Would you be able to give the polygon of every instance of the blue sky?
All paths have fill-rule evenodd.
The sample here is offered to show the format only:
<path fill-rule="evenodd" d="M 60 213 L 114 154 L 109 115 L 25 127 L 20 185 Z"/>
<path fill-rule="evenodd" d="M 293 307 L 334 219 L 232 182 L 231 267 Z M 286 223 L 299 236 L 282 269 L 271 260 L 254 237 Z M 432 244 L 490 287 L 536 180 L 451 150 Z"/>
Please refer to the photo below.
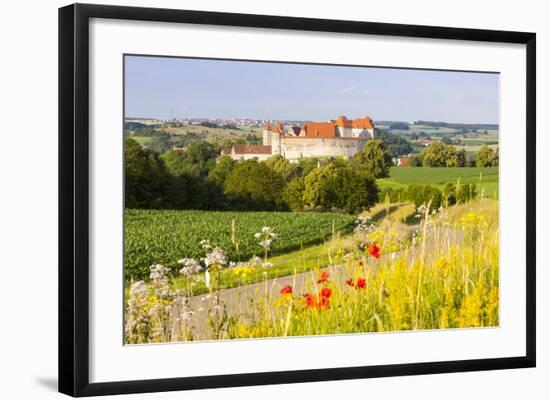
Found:
<path fill-rule="evenodd" d="M 125 56 L 125 98 L 126 116 L 169 118 L 172 112 L 176 118 L 198 117 L 211 118 L 245 118 L 293 120 L 321 120 L 335 119 L 340 113 L 352 118 L 369 115 L 376 120 L 397 120 L 404 121 L 425 120 L 470 123 L 498 123 L 499 89 L 498 74 L 396 69 L 272 63 L 174 58 Z"/>

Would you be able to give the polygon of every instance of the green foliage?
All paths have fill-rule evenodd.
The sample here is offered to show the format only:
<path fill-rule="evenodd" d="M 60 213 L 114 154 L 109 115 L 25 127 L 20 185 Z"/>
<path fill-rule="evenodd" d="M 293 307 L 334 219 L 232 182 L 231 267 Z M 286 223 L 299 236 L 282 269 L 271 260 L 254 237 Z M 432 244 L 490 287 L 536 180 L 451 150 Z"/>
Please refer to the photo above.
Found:
<path fill-rule="evenodd" d="M 356 166 L 369 172 L 376 178 L 380 178 L 387 177 L 389 173 L 389 169 L 392 165 L 392 160 L 390 155 L 386 150 L 381 140 L 369 140 L 362 151 L 358 152 L 353 159 Z"/>
<path fill-rule="evenodd" d="M 265 163 L 260 163 L 254 160 L 247 160 L 237 164 L 225 181 L 224 188 L 226 194 L 233 208 L 240 210 L 276 210 L 285 208 L 281 195 L 284 188 L 284 181 L 282 177 L 268 168 Z"/>
<path fill-rule="evenodd" d="M 168 200 L 168 192 L 170 181 L 170 177 L 163 163 L 158 154 L 147 149 L 143 149 L 138 143 L 130 138 L 126 138 L 124 149 L 125 179 L 125 204 L 127 208 L 150 208 L 154 209 L 164 207 Z"/>
<path fill-rule="evenodd" d="M 430 203 L 430 210 L 435 210 L 442 206 L 442 193 L 436 188 L 432 186 L 426 185 L 421 185 L 413 184 L 408 187 L 406 191 L 406 197 L 414 202 L 416 207 L 423 205 L 428 206 Z"/>
<path fill-rule="evenodd" d="M 483 144 L 476 156 L 475 161 L 477 167 L 493 167 L 498 166 L 499 159 L 498 157 L 498 153 L 491 149 L 487 144 Z"/>
<path fill-rule="evenodd" d="M 349 168 L 338 168 L 335 175 L 329 175 L 321 184 L 322 202 L 321 206 L 328 209 L 333 208 L 344 210 L 351 214 L 370 209 L 378 200 L 378 188 L 373 177 L 369 174 Z"/>
<path fill-rule="evenodd" d="M 282 177 L 285 182 L 289 181 L 294 177 L 298 175 L 299 171 L 297 166 L 286 159 L 280 155 L 275 155 L 268 159 L 265 163 L 268 168 L 273 172 L 278 175 Z"/>
<path fill-rule="evenodd" d="M 409 154 L 413 152 L 413 149 L 411 145 L 407 140 L 400 136 L 396 135 L 391 135 L 391 134 L 382 138 L 383 143 L 385 148 L 391 157 L 396 157 Z"/>
<path fill-rule="evenodd" d="M 445 188 L 443 192 L 444 204 L 452 205 L 459 202 L 464 203 L 469 201 L 475 199 L 477 195 L 476 184 L 474 183 L 458 184 L 454 184 L 450 183 L 445 186 Z"/>
<path fill-rule="evenodd" d="M 455 147 L 451 145 L 447 145 L 441 142 L 432 142 L 426 150 L 422 152 L 420 156 L 422 160 L 422 165 L 425 167 L 458 167 L 459 165 L 458 155 Z"/>
<path fill-rule="evenodd" d="M 324 183 L 327 179 L 336 175 L 336 166 L 332 163 L 323 167 L 312 170 L 304 179 L 304 191 L 303 200 L 306 206 L 310 208 L 327 204 L 328 203 L 325 192 Z"/>
<path fill-rule="evenodd" d="M 202 239 L 209 239 L 213 246 L 219 246 L 225 251 L 231 261 L 245 261 L 263 252 L 254 234 L 266 225 L 279 235 L 272 245 L 270 254 L 279 255 L 311 245 L 321 243 L 331 236 L 333 228 L 338 232 L 347 233 L 353 231 L 355 216 L 336 213 L 246 212 L 196 211 L 191 210 L 177 211 L 131 210 L 127 209 L 125 213 L 125 256 L 124 260 L 126 280 L 148 278 L 149 266 L 155 263 L 160 263 L 172 269 L 175 274 L 178 260 L 184 257 L 204 258 L 204 252 L 199 243 Z M 233 219 L 235 220 L 237 249 L 231 239 Z"/>
<path fill-rule="evenodd" d="M 224 183 L 235 167 L 236 163 L 230 156 L 223 156 L 209 172 L 208 175 L 208 180 L 222 187 L 223 187 Z"/>
<path fill-rule="evenodd" d="M 286 187 L 283 193 L 283 199 L 286 204 L 293 211 L 303 211 L 305 206 L 304 197 L 305 186 L 303 177 L 298 177 L 290 181 Z"/>

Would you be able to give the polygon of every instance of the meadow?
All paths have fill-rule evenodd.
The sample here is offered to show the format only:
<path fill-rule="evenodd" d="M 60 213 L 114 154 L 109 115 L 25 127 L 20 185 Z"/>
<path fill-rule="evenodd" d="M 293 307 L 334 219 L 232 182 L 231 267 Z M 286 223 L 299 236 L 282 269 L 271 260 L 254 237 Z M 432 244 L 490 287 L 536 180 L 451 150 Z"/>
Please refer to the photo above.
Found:
<path fill-rule="evenodd" d="M 409 167 L 405 168 L 397 167 L 391 167 L 389 178 L 378 179 L 377 183 L 380 189 L 388 187 L 396 189 L 405 188 L 409 185 L 416 184 L 431 185 L 441 190 L 449 183 L 455 184 L 460 180 L 460 184 L 467 184 L 472 183 L 476 184 L 478 193 L 483 193 L 485 197 L 498 198 L 498 185 L 499 167 L 488 167 L 484 168 L 472 167 Z"/>
<path fill-rule="evenodd" d="M 328 334 L 499 326 L 499 262 L 498 201 L 484 198 L 432 212 L 426 206 L 416 211 L 420 222 L 414 228 L 384 216 L 377 221 L 363 214 L 353 233 L 341 238 L 336 235 L 324 244 L 317 246 L 327 254 L 327 264 L 321 266 L 311 263 L 307 272 L 295 271 L 287 276 L 270 280 L 266 274 L 261 282 L 225 290 L 219 286 L 223 274 L 244 277 L 261 269 L 252 262 L 229 267 L 223 249 L 204 248 L 203 253 L 210 262 L 208 294 L 201 296 L 195 294 L 196 283 L 203 283 L 205 276 L 189 269 L 194 265 L 187 259 L 179 275 L 185 277 L 186 286 L 181 287 L 181 277 L 175 277 L 162 265 L 151 265 L 150 281 L 132 281 L 127 295 L 126 342 L 131 343 L 233 339 Z M 276 266 L 275 258 L 269 260 Z"/>

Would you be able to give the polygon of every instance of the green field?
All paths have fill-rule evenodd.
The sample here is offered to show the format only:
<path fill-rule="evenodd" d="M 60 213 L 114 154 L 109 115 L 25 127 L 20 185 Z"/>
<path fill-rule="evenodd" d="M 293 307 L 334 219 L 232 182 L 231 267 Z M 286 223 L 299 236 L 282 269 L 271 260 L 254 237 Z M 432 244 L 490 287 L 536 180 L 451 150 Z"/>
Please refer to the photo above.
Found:
<path fill-rule="evenodd" d="M 263 249 L 253 235 L 265 226 L 271 227 L 278 236 L 273 243 L 270 255 L 279 255 L 311 245 L 318 244 L 332 237 L 333 232 L 348 233 L 353 229 L 355 217 L 347 214 L 305 212 L 301 213 L 281 212 L 243 212 L 186 211 L 125 210 L 125 271 L 127 278 L 147 278 L 150 264 L 159 263 L 176 270 L 178 259 L 188 257 L 199 258 L 204 257 L 204 251 L 199 244 L 200 240 L 209 239 L 212 245 L 221 247 L 226 253 L 231 261 L 244 261 L 255 255 L 263 256 Z M 232 223 L 234 221 L 234 241 L 232 241 Z"/>
<path fill-rule="evenodd" d="M 460 183 L 475 183 L 480 194 L 483 190 L 485 197 L 498 197 L 498 167 L 479 168 L 475 167 L 445 167 L 441 168 L 419 167 L 410 167 L 406 168 L 398 167 L 392 167 L 390 170 L 390 177 L 376 180 L 381 189 L 389 187 L 397 189 L 404 188 L 411 184 L 415 184 L 432 185 L 442 190 L 447 183 L 457 183 L 460 178 Z"/>
<path fill-rule="evenodd" d="M 175 137 L 187 135 L 189 133 L 200 135 L 203 140 L 213 143 L 219 143 L 225 140 L 231 140 L 244 139 L 247 135 L 251 134 L 261 138 L 262 134 L 263 128 L 251 128 L 241 127 L 236 129 L 234 128 L 215 128 L 192 125 L 186 125 L 188 126 L 179 127 L 165 128 L 164 131 Z"/>

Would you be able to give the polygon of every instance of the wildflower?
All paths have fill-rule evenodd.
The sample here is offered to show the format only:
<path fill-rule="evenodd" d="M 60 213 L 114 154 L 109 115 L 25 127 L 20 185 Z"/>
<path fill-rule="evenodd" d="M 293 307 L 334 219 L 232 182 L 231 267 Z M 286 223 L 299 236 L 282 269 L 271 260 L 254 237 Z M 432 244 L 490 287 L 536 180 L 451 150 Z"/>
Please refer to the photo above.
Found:
<path fill-rule="evenodd" d="M 374 228 L 374 224 L 371 223 L 371 217 L 369 216 L 359 216 L 355 222 L 356 226 L 354 229 L 354 233 L 358 234 L 359 233 L 367 233 L 370 231 Z"/>
<path fill-rule="evenodd" d="M 199 272 L 201 268 L 201 266 L 197 260 L 190 258 L 185 258 L 178 260 L 178 264 L 182 265 L 182 267 L 179 272 L 184 275 L 189 276 L 195 274 Z"/>
<path fill-rule="evenodd" d="M 203 249 L 207 250 L 212 248 L 209 240 L 207 239 L 200 241 L 200 244 Z"/>
<path fill-rule="evenodd" d="M 160 287 L 166 285 L 169 281 L 167 276 L 165 275 L 168 273 L 168 269 L 164 266 L 160 264 L 154 264 L 150 266 L 150 278 L 153 282 L 153 283 L 156 287 Z"/>
<path fill-rule="evenodd" d="M 317 306 L 317 298 L 314 294 L 308 293 L 307 293 L 303 295 L 303 296 L 306 302 L 306 306 L 309 308 L 312 308 Z"/>
<path fill-rule="evenodd" d="M 321 272 L 321 273 L 317 282 L 318 284 L 321 283 L 329 281 L 329 273 L 325 271 Z"/>
<path fill-rule="evenodd" d="M 381 258 L 380 257 L 380 248 L 373 242 L 371 243 L 370 243 L 368 247 L 368 251 L 370 254 L 372 256 L 377 259 Z"/>
<path fill-rule="evenodd" d="M 353 287 L 354 285 L 353 279 L 349 278 L 345 280 L 345 285 L 347 285 Z"/>
<path fill-rule="evenodd" d="M 264 262 L 263 264 L 262 262 L 262 267 L 267 268 L 272 267 L 273 265 L 273 263 L 271 262 Z"/>
<path fill-rule="evenodd" d="M 138 297 L 142 297 L 146 295 L 148 291 L 148 288 L 144 281 L 140 280 L 132 284 L 130 288 L 130 296 L 131 298 Z"/>
<path fill-rule="evenodd" d="M 356 288 L 359 289 L 365 289 L 366 287 L 366 279 L 364 278 L 358 278 L 356 284 Z"/>
<path fill-rule="evenodd" d="M 428 209 L 426 205 L 420 205 L 417 210 L 419 214 L 424 214 L 426 213 Z"/>
<path fill-rule="evenodd" d="M 293 287 L 290 285 L 286 285 L 280 290 L 280 294 L 283 295 L 291 295 L 293 291 Z"/>
<path fill-rule="evenodd" d="M 256 232 L 254 236 L 256 239 L 260 239 L 262 234 L 259 232 L 257 234 Z"/>
<path fill-rule="evenodd" d="M 227 260 L 226 256 L 221 248 L 217 247 L 216 247 L 209 253 L 208 253 L 204 259 L 205 265 L 208 267 L 212 265 L 214 265 L 223 266 L 227 264 Z"/>
<path fill-rule="evenodd" d="M 324 308 L 329 306 L 329 303 L 331 295 L 331 289 L 327 287 L 325 287 L 320 291 L 320 295 L 319 308 Z"/>

